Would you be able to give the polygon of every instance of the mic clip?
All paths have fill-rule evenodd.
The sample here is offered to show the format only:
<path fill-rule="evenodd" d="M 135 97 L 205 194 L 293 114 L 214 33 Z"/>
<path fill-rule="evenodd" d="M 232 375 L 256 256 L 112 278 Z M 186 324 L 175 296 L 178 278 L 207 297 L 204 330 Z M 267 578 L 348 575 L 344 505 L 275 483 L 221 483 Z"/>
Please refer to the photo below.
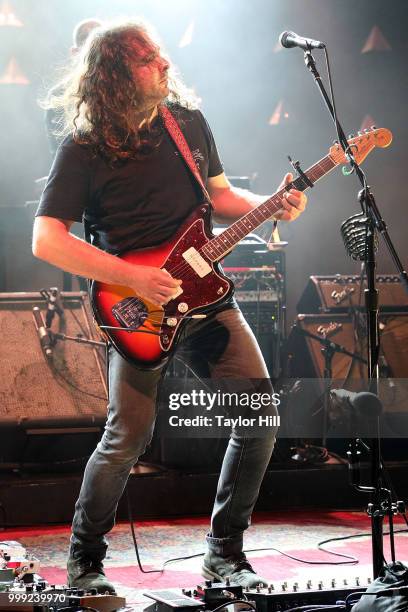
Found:
<path fill-rule="evenodd" d="M 56 313 L 59 317 L 63 317 L 64 313 L 62 308 L 59 302 L 59 291 L 57 287 L 52 287 L 49 289 L 41 289 L 40 294 L 46 301 L 47 305 L 46 320 L 46 327 L 48 330 L 51 326 L 53 319 Z"/>
<path fill-rule="evenodd" d="M 309 178 L 302 170 L 300 166 L 300 162 L 298 161 L 293 161 L 290 155 L 288 155 L 288 159 L 292 167 L 297 174 L 299 178 L 303 181 L 305 189 L 307 187 L 311 187 L 311 189 L 314 185 L 314 184 Z"/>

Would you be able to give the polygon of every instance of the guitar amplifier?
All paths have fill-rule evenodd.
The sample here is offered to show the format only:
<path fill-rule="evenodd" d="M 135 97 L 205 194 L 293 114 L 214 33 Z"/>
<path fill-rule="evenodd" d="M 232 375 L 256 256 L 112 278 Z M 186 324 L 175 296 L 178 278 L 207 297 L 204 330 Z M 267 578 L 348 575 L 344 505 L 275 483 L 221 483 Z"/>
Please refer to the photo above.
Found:
<path fill-rule="evenodd" d="M 223 267 L 242 267 L 257 268 L 265 266 L 269 267 L 274 266 L 278 272 L 284 275 L 285 271 L 285 254 L 283 249 L 287 244 L 286 242 L 269 244 L 262 238 L 254 233 L 250 233 L 238 243 L 236 247 L 221 261 Z M 215 236 L 219 234 L 226 228 L 218 227 L 213 229 Z"/>
<path fill-rule="evenodd" d="M 40 424 L 45 426 L 92 425 L 103 425 L 106 419 L 107 390 L 105 379 L 104 349 L 97 348 L 68 340 L 64 342 L 59 340 L 53 348 L 53 357 L 48 359 L 44 356 L 32 314 L 33 307 L 38 307 L 44 315 L 46 308 L 45 298 L 38 292 L 0 293 L 0 316 L 2 376 L 0 380 L 0 426 L 21 423 L 26 426 Z M 63 317 L 55 317 L 52 330 L 75 338 L 79 336 L 93 340 L 97 337 L 92 321 L 88 297 L 84 292 L 62 292 L 61 297 Z"/>
<path fill-rule="evenodd" d="M 324 358 L 321 352 L 322 346 L 319 342 L 302 334 L 302 329 L 317 336 L 325 337 L 345 347 L 348 351 L 359 353 L 360 348 L 356 343 L 353 331 L 353 326 L 351 317 L 345 314 L 300 314 L 297 318 L 288 338 L 288 349 L 290 360 L 290 376 L 294 378 L 323 378 L 324 366 Z M 346 377 L 351 365 L 351 357 L 337 352 L 332 359 L 333 379 L 341 379 Z M 356 369 L 360 367 L 357 362 Z M 363 374 L 364 366 L 360 373 Z"/>
<path fill-rule="evenodd" d="M 297 431 L 300 438 L 319 438 L 326 426 L 324 422 L 324 399 L 323 394 L 327 381 L 323 381 L 325 363 L 320 342 L 304 334 L 308 332 L 316 336 L 325 336 L 334 343 L 341 345 L 350 352 L 366 358 L 367 354 L 366 335 L 364 331 L 365 320 L 361 320 L 356 327 L 351 315 L 340 313 L 299 315 L 288 337 L 288 374 L 290 378 L 297 379 L 298 383 L 294 385 L 288 399 L 285 409 L 292 420 L 292 431 Z M 408 431 L 407 405 L 408 401 L 408 388 L 406 382 L 408 375 L 408 313 L 399 313 L 380 313 L 380 333 L 381 347 L 379 363 L 380 367 L 380 396 L 384 411 L 384 419 L 381 424 L 382 448 L 389 459 L 406 459 L 406 436 L 404 432 Z M 342 388 L 358 392 L 367 386 L 367 365 L 342 353 L 335 352 L 332 361 L 332 383 L 334 388 Z M 347 447 L 346 442 L 339 439 L 331 441 L 329 432 L 328 448 L 341 455 L 345 454 Z M 301 432 L 321 432 L 312 436 Z M 351 437 L 345 433 L 343 439 Z M 329 427 L 331 417 L 329 407 Z"/>
<path fill-rule="evenodd" d="M 39 336 L 33 317 L 33 307 L 38 307 L 45 316 L 46 304 L 44 297 L 38 292 L 0 293 L 0 330 L 1 334 L 0 355 L 1 368 L 0 389 L 0 464 L 9 467 L 26 464 L 47 465 L 47 470 L 66 465 L 83 465 L 84 458 L 90 455 L 100 437 L 106 419 L 107 389 L 105 377 L 105 349 L 69 340 L 59 341 L 53 346 L 53 355 L 47 359 L 42 350 Z M 92 320 L 88 296 L 83 292 L 63 292 L 60 294 L 63 317 L 55 316 L 51 330 L 75 338 L 98 339 Z"/>
<path fill-rule="evenodd" d="M 280 372 L 280 344 L 284 335 L 285 325 L 285 294 L 284 277 L 278 270 L 277 266 L 265 266 L 256 268 L 234 267 L 224 267 L 225 274 L 234 282 L 235 288 L 234 295 L 246 320 L 256 337 L 270 374 L 271 378 L 277 378 Z"/>
<path fill-rule="evenodd" d="M 358 338 L 356 332 L 352 317 L 346 314 L 325 314 L 312 314 L 298 315 L 296 322 L 288 338 L 289 352 L 291 356 L 291 376 L 298 378 L 322 378 L 324 370 L 324 358 L 321 352 L 322 346 L 318 341 L 303 335 L 299 329 L 307 331 L 317 336 L 325 337 L 342 346 L 352 353 L 356 353 L 366 359 L 367 354 L 365 323 L 365 316 L 357 326 Z M 382 313 L 379 319 L 381 350 L 380 365 L 385 369 L 384 373 L 386 377 L 408 379 L 408 313 L 394 313 Z M 342 353 L 335 353 L 332 364 L 334 379 L 342 379 L 348 376 L 365 378 L 367 366 L 361 365 L 356 361 L 352 364 L 352 358 Z"/>
<path fill-rule="evenodd" d="M 235 288 L 235 297 L 246 319 L 257 337 L 259 333 L 277 333 L 280 329 L 285 330 L 284 317 L 286 298 L 285 275 L 285 254 L 282 249 L 270 250 L 265 241 L 255 234 L 250 234 L 239 243 L 233 252 L 228 255 L 222 262 L 224 273 L 233 281 Z"/>
<path fill-rule="evenodd" d="M 280 313 L 284 297 L 283 277 L 277 270 L 275 266 L 265 266 L 261 268 L 224 267 L 225 274 L 234 282 L 235 288 L 234 295 L 245 317 L 256 336 L 266 333 L 277 333 L 280 322 Z"/>
<path fill-rule="evenodd" d="M 310 276 L 308 283 L 297 305 L 297 312 L 302 313 L 346 312 L 352 307 L 359 307 L 364 308 L 364 290 L 367 286 L 365 279 L 360 286 L 360 275 L 338 275 L 325 276 Z M 379 292 L 379 303 L 381 311 L 408 311 L 408 297 L 398 275 L 386 274 L 384 275 L 377 275 L 376 279 Z"/>
<path fill-rule="evenodd" d="M 271 378 L 277 378 L 281 372 L 280 356 L 281 342 L 285 334 L 286 323 L 285 318 L 286 309 L 285 262 L 284 243 L 271 250 L 265 240 L 255 234 L 251 233 L 246 236 L 222 262 L 224 272 L 235 284 L 235 297 L 244 316 L 256 337 L 270 374 Z"/>

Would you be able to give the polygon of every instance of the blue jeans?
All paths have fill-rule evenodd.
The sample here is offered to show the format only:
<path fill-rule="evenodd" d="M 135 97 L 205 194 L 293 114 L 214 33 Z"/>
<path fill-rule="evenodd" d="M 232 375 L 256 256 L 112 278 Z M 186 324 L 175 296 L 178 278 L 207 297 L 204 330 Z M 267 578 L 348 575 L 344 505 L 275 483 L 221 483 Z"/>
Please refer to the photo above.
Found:
<path fill-rule="evenodd" d="M 73 521 L 71 541 L 75 549 L 80 549 L 91 557 L 103 558 L 107 547 L 105 536 L 113 527 L 118 502 L 123 492 L 131 469 L 151 441 L 156 415 L 156 399 L 162 371 L 144 371 L 137 369 L 121 357 L 114 349 L 110 349 L 109 366 L 109 395 L 108 416 L 104 434 L 86 467 Z M 272 453 L 277 429 L 271 426 L 266 437 L 245 437 L 238 430 L 232 431 L 222 464 L 207 542 L 210 550 L 222 556 L 238 554 L 242 550 L 243 533 L 250 523 L 250 519 L 264 474 Z M 192 320 L 186 325 L 177 350 L 178 355 L 199 369 L 207 368 L 208 376 L 214 379 L 268 379 L 268 372 L 256 340 L 238 308 L 228 308 L 204 320 Z M 276 409 L 271 402 L 263 414 L 276 415 Z"/>

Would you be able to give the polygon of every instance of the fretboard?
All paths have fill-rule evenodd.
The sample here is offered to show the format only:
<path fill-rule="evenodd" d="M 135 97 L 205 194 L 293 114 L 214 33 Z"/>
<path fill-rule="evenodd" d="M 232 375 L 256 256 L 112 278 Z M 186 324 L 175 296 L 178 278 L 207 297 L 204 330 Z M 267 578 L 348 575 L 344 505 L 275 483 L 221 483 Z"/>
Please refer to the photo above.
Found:
<path fill-rule="evenodd" d="M 288 188 L 284 188 L 275 193 L 267 200 L 252 210 L 236 221 L 220 234 L 209 241 L 199 250 L 210 260 L 215 262 L 221 259 L 229 252 L 248 234 L 267 220 L 282 208 L 283 195 Z M 328 173 L 338 165 L 328 154 L 304 173 L 313 184 Z M 304 192 L 309 186 L 302 177 L 297 177 L 289 186 Z"/>

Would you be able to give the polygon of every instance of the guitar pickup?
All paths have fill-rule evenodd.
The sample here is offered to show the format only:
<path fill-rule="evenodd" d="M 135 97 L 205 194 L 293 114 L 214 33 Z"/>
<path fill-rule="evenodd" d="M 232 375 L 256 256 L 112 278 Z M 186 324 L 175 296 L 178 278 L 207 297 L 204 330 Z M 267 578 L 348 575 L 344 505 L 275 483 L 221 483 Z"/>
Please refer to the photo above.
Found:
<path fill-rule="evenodd" d="M 201 279 L 212 271 L 211 266 L 207 262 L 194 247 L 191 247 L 181 255 Z"/>

